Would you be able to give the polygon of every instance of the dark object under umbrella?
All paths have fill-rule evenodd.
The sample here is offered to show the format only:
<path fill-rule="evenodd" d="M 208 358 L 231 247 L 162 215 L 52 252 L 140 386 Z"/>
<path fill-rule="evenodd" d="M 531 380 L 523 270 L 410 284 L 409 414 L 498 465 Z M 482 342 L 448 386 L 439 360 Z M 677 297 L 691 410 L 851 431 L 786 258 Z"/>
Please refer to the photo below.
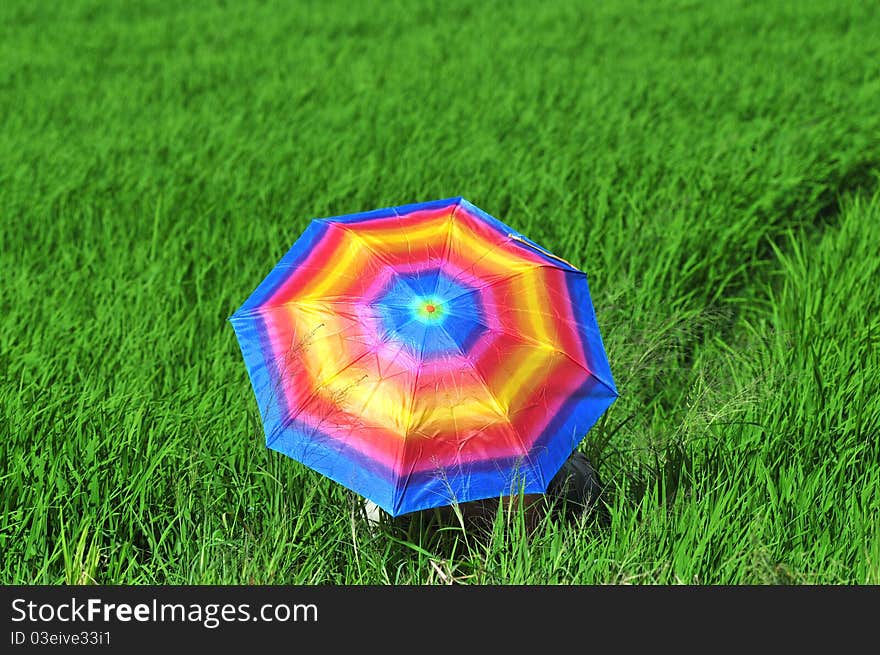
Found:
<path fill-rule="evenodd" d="M 594 511 L 601 523 L 608 522 L 607 510 L 599 501 L 603 491 L 603 487 L 598 474 L 589 460 L 582 452 L 575 451 L 566 461 L 549 484 L 547 496 L 554 501 L 553 511 L 560 513 L 565 518 L 571 520 L 586 512 Z"/>
<path fill-rule="evenodd" d="M 527 525 L 530 531 L 534 530 L 547 513 L 568 522 L 573 522 L 583 517 L 594 516 L 600 524 L 607 525 L 610 520 L 607 510 L 602 502 L 603 486 L 599 476 L 589 459 L 581 452 L 575 451 L 568 458 L 551 481 L 545 494 L 527 494 L 522 497 Z M 393 517 L 370 501 L 366 501 L 363 506 L 366 519 L 372 524 L 391 523 L 401 526 L 411 525 L 414 520 L 426 525 L 457 525 L 460 517 L 467 529 L 490 530 L 499 508 L 499 498 L 492 498 L 461 503 L 457 507 L 458 513 L 451 505 Z"/>

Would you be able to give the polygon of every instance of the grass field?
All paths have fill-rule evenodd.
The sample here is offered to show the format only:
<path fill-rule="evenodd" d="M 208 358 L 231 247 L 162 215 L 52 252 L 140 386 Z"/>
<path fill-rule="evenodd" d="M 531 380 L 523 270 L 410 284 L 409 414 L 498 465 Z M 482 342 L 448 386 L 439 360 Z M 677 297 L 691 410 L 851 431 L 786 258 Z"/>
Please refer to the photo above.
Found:
<path fill-rule="evenodd" d="M 154 2 L 12 2 L 0 4 L 0 377 L 0 581 L 7 583 L 444 583 L 780 583 L 879 584 L 880 563 L 880 6 L 863 2 L 676 2 L 420 3 Z M 606 483 L 610 526 L 545 524 L 528 540 L 518 522 L 500 516 L 491 540 L 367 530 L 343 488 L 264 446 L 257 408 L 228 318 L 313 218 L 460 195 L 587 271 L 620 398 L 582 444 Z"/>

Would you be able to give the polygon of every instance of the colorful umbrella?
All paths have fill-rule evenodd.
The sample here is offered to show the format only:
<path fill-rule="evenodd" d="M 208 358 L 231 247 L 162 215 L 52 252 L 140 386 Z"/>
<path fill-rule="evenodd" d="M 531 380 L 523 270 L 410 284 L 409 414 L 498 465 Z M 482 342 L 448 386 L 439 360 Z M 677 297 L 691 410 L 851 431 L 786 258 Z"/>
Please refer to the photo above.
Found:
<path fill-rule="evenodd" d="M 618 395 L 598 330 L 585 274 L 460 197 L 314 221 L 231 319 L 260 409 L 268 447 L 277 450 L 363 495 L 394 516 L 431 507 L 517 493 L 543 493 L 562 464 Z"/>

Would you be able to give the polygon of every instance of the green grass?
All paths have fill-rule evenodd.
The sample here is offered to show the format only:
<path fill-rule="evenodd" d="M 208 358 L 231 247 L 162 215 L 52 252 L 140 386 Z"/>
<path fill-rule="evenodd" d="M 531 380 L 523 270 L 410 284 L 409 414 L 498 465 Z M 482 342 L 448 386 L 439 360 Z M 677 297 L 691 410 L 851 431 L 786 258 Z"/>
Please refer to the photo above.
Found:
<path fill-rule="evenodd" d="M 0 8 L 0 405 L 0 582 L 13 583 L 438 583 L 451 579 L 473 583 L 880 583 L 880 9 L 866 2 L 724 2 L 377 3 L 352 9 L 343 3 L 81 2 L 4 2 Z M 607 484 L 610 526 L 545 524 L 528 540 L 518 522 L 501 515 L 489 541 L 450 532 L 406 538 L 393 530 L 368 531 L 342 488 L 264 446 L 255 402 L 228 318 L 313 218 L 458 195 L 463 196 L 585 270 L 621 397 L 583 443 Z"/>

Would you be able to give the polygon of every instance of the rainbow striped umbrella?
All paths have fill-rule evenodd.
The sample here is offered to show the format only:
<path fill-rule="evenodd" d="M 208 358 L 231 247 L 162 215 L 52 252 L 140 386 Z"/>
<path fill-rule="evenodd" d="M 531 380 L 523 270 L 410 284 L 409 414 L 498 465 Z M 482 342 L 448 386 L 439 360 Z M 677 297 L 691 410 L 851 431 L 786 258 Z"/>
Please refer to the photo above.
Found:
<path fill-rule="evenodd" d="M 519 493 L 542 493 L 583 436 L 618 396 L 596 322 L 585 274 L 460 197 L 314 221 L 231 319 L 260 409 L 268 447 L 277 450 L 363 495 L 394 516 L 430 507 Z"/>

